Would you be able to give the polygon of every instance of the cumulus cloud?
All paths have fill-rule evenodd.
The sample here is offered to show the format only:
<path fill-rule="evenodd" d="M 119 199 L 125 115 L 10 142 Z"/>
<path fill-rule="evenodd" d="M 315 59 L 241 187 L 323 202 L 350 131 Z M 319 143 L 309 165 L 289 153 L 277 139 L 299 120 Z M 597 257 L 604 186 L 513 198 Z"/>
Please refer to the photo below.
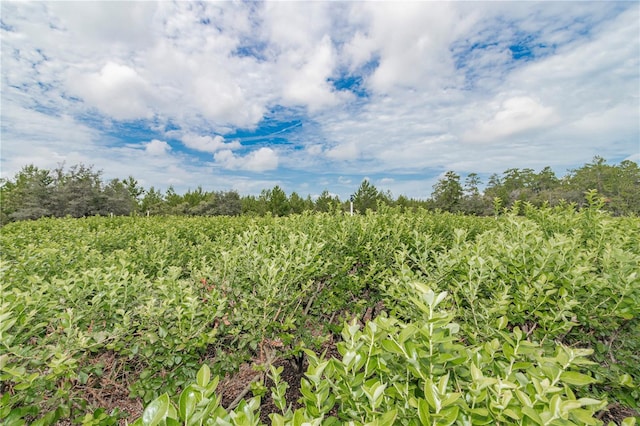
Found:
<path fill-rule="evenodd" d="M 85 161 L 100 163 L 106 173 L 141 174 L 146 183 L 167 184 L 166 170 L 171 170 L 171 183 L 215 182 L 243 189 L 256 188 L 242 172 L 279 170 L 278 180 L 255 180 L 264 186 L 275 182 L 318 193 L 330 185 L 352 193 L 338 176 L 358 182 L 369 173 L 396 192 L 425 195 L 424 183 L 444 170 L 499 172 L 505 167 L 557 166 L 559 170 L 576 167 L 596 154 L 617 158 L 638 158 L 640 74 L 639 4 L 626 2 L 540 3 L 479 2 L 475 3 L 412 2 L 399 4 L 380 2 L 105 2 L 88 4 L 56 2 L 2 2 L 2 174 L 9 173 L 25 160 L 39 164 Z M 301 122 L 294 131 L 271 132 Z M 239 142 L 245 137 L 253 141 L 250 149 Z"/>
<path fill-rule="evenodd" d="M 357 158 L 359 154 L 359 151 L 356 143 L 350 142 L 340 144 L 330 149 L 326 153 L 326 157 L 331 159 L 344 161 L 347 160 L 353 160 Z"/>
<path fill-rule="evenodd" d="M 355 6 L 358 13 L 367 17 L 364 31 L 352 38 L 347 46 L 346 53 L 350 55 L 349 61 L 352 67 L 360 66 L 375 57 L 379 63 L 368 80 L 369 87 L 377 93 L 387 94 L 397 89 L 437 87 L 444 79 L 455 78 L 449 44 L 469 27 L 470 23 L 455 5 L 447 3 L 431 3 L 428 8 L 418 2 L 410 3 L 403 3 L 401 7 L 392 3 L 372 3 L 364 2 Z"/>
<path fill-rule="evenodd" d="M 152 26 L 158 5 L 153 2 L 137 2 L 133 3 L 115 2 L 100 2 L 94 3 L 72 2 L 53 2 L 46 4 L 55 20 L 57 26 L 66 31 L 84 36 L 77 41 L 89 47 L 95 47 L 97 43 L 102 47 L 116 43 L 125 46 L 145 47 L 152 42 L 154 31 Z"/>
<path fill-rule="evenodd" d="M 231 150 L 225 150 L 217 152 L 214 156 L 214 160 L 224 168 L 235 170 L 244 170 L 254 172 L 262 172 L 277 169 L 279 161 L 277 153 L 272 149 L 267 147 L 263 147 L 244 156 L 236 155 Z"/>
<path fill-rule="evenodd" d="M 214 153 L 221 150 L 232 150 L 242 147 L 238 141 L 226 142 L 222 136 L 216 134 L 214 137 L 208 136 L 200 136 L 192 134 L 185 134 L 181 139 L 185 146 L 192 149 L 203 152 Z"/>
<path fill-rule="evenodd" d="M 496 110 L 490 118 L 480 121 L 475 128 L 464 134 L 462 139 L 471 142 L 499 142 L 505 138 L 520 134 L 528 131 L 538 131 L 555 123 L 556 121 L 554 114 L 553 108 L 544 106 L 538 101 L 528 96 L 515 96 L 506 99 L 497 105 L 495 103 L 488 108 Z"/>
<path fill-rule="evenodd" d="M 156 156 L 160 156 L 165 154 L 172 149 L 167 142 L 154 139 L 144 145 L 146 152 L 151 155 Z"/>
<path fill-rule="evenodd" d="M 131 67 L 109 61 L 98 72 L 82 73 L 77 70 L 72 70 L 67 80 L 67 86 L 72 95 L 81 97 L 90 105 L 97 108 L 104 113 L 118 120 L 131 120 L 141 118 L 150 118 L 153 114 L 149 104 L 153 102 L 152 87 Z"/>
<path fill-rule="evenodd" d="M 285 104 L 307 106 L 312 113 L 319 109 L 335 105 L 339 102 L 341 97 L 328 82 L 328 78 L 333 74 L 335 63 L 335 54 L 329 37 L 325 36 L 302 64 L 295 64 L 300 60 L 295 52 L 280 60 L 290 62 L 284 69 L 283 81 L 286 82 L 283 91 L 283 100 Z"/>

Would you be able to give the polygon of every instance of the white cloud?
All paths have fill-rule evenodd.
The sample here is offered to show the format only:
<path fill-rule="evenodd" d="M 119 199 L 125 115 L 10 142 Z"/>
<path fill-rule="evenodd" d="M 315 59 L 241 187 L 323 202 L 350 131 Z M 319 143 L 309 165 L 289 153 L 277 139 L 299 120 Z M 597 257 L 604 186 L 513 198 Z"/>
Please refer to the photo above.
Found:
<path fill-rule="evenodd" d="M 356 143 L 350 142 L 340 144 L 330 149 L 326 153 L 326 157 L 331 159 L 344 161 L 345 160 L 354 160 L 359 156 L 359 151 Z"/>
<path fill-rule="evenodd" d="M 226 142 L 222 136 L 218 135 L 213 137 L 209 136 L 200 136 L 192 134 L 185 134 L 181 139 L 185 146 L 192 149 L 203 152 L 214 153 L 221 150 L 231 150 L 240 148 L 241 146 L 238 141 Z"/>
<path fill-rule="evenodd" d="M 220 151 L 214 154 L 214 160 L 223 167 L 227 169 L 238 170 L 236 169 L 254 172 L 262 172 L 277 169 L 279 160 L 276 152 L 270 148 L 264 147 L 243 156 L 235 155 L 232 151 L 228 150 Z"/>
<path fill-rule="evenodd" d="M 323 151 L 323 147 L 322 144 L 314 144 L 307 146 L 305 150 L 307 155 L 313 157 L 315 157 L 321 155 Z"/>
<path fill-rule="evenodd" d="M 153 25 L 157 4 L 153 2 L 136 2 L 132 3 L 120 2 L 94 2 L 90 3 L 78 2 L 51 2 L 46 4 L 54 17 L 54 22 L 65 31 L 83 36 L 77 40 L 89 48 L 95 48 L 98 43 L 102 49 L 105 45 L 119 44 L 126 48 L 133 46 L 138 47 L 144 47 L 152 42 L 154 33 Z"/>
<path fill-rule="evenodd" d="M 538 101 L 528 96 L 516 96 L 507 98 L 498 105 L 490 104 L 489 109 L 496 110 L 489 119 L 480 121 L 475 128 L 463 134 L 462 140 L 472 142 L 498 142 L 506 138 L 515 136 L 523 132 L 532 131 L 539 131 L 556 123 L 553 108 L 544 106 Z"/>
<path fill-rule="evenodd" d="M 99 72 L 82 74 L 76 70 L 71 71 L 67 80 L 67 86 L 72 94 L 83 98 L 88 104 L 97 108 L 106 114 L 118 120 L 129 120 L 152 117 L 152 110 L 148 105 L 154 101 L 150 85 L 132 68 L 112 62 L 107 62 Z"/>
<path fill-rule="evenodd" d="M 277 179 L 255 181 L 265 185 L 277 182 L 314 192 L 336 185 L 346 193 L 354 192 L 338 181 L 338 176 L 384 176 L 394 193 L 425 194 L 419 175 L 425 182 L 442 170 L 500 172 L 507 167 L 556 166 L 559 170 L 577 167 L 597 154 L 613 158 L 636 158 L 640 129 L 638 96 L 640 92 L 640 5 L 633 3 L 592 2 L 588 3 L 428 2 L 264 2 L 130 2 L 72 3 L 2 2 L 2 176 L 29 162 L 53 166 L 62 161 L 95 163 L 112 175 L 140 174 L 140 180 L 159 186 L 171 181 L 179 185 L 209 183 L 261 190 L 240 172 L 278 170 Z M 282 123 L 304 123 L 293 130 L 263 136 Z M 244 134 L 253 139 L 250 153 L 234 137 Z M 357 83 L 352 92 L 335 88 L 348 81 Z M 515 61 L 513 47 L 531 54 Z M 132 125 L 134 134 L 117 134 L 117 129 Z M 215 154 L 209 163 L 195 151 Z M 145 128 L 153 129 L 147 135 L 135 133 Z"/>
<path fill-rule="evenodd" d="M 638 152 L 627 157 L 623 160 L 636 162 L 640 163 L 640 144 L 639 142 L 638 151 Z"/>
<path fill-rule="evenodd" d="M 288 56 L 280 59 L 287 62 L 283 72 L 283 81 L 286 82 L 283 91 L 283 100 L 285 104 L 307 106 L 312 113 L 320 109 L 336 105 L 344 95 L 340 96 L 326 80 L 332 75 L 335 65 L 335 55 L 329 37 L 325 36 L 314 50 L 308 53 L 308 57 L 302 64 L 297 65 L 299 59 L 294 51 Z"/>
<path fill-rule="evenodd" d="M 358 13 L 368 17 L 365 26 L 366 35 L 358 33 L 347 46 L 346 53 L 350 55 L 350 63 L 356 67 L 375 57 L 379 59 L 379 64 L 368 81 L 369 86 L 377 93 L 386 94 L 399 89 L 436 87 L 443 83 L 443 79 L 451 80 L 455 75 L 449 49 L 450 43 L 467 29 L 472 21 L 468 20 L 455 5 L 448 3 L 431 3 L 428 7 L 418 2 L 404 3 L 400 6 L 394 3 L 374 3 L 362 2 L 355 7 Z"/>
<path fill-rule="evenodd" d="M 143 145 L 145 146 L 145 151 L 151 155 L 156 156 L 160 156 L 165 154 L 172 149 L 167 142 L 155 139 Z"/>

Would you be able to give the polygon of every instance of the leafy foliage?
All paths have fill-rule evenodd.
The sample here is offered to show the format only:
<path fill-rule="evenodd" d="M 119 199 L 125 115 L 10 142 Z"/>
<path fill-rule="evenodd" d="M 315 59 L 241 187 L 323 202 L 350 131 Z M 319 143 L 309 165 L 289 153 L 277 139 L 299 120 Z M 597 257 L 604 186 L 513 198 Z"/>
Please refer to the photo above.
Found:
<path fill-rule="evenodd" d="M 325 424 L 386 425 L 514 424 L 529 425 L 574 424 L 601 425 L 594 417 L 595 412 L 605 406 L 606 402 L 587 397 L 577 398 L 574 389 L 588 385 L 595 381 L 591 376 L 577 371 L 592 363 L 586 358 L 592 351 L 559 346 L 553 356 L 546 356 L 540 345 L 527 341 L 521 329 L 501 333 L 503 344 L 497 339 L 478 345 L 463 345 L 457 335 L 460 327 L 452 321 L 453 315 L 438 308 L 447 293 L 436 293 L 419 283 L 412 283 L 413 302 L 422 314 L 421 320 L 411 323 L 404 323 L 382 315 L 361 329 L 356 323 L 345 325 L 339 347 L 341 358 L 325 359 L 308 350 L 310 364 L 301 383 L 302 407 L 293 412 L 283 395 L 283 384 L 279 379 L 280 370 L 270 367 L 274 384 L 270 391 L 282 413 L 269 415 L 273 425 Z M 257 410 L 259 402 L 256 397 L 230 411 L 224 409 L 213 392 L 217 381 L 209 382 L 209 368 L 205 365 L 199 370 L 197 384 L 188 385 L 174 405 L 166 393 L 151 403 L 134 425 L 181 424 L 208 424 L 259 425 Z"/>
<path fill-rule="evenodd" d="M 0 223 L 44 217 L 84 217 L 94 215 L 127 215 L 131 214 L 205 216 L 265 215 L 282 216 L 310 211 L 325 212 L 350 211 L 349 201 L 342 202 L 338 197 L 325 190 L 313 201 L 309 195 L 304 199 L 294 191 L 288 197 L 280 186 L 263 190 L 259 196 L 248 195 L 242 197 L 235 191 L 206 191 L 200 186 L 181 195 L 170 186 L 164 194 L 152 187 L 145 191 L 131 175 L 124 180 L 114 179 L 106 183 L 101 181 L 101 172 L 81 164 L 64 171 L 62 166 L 52 171 L 40 169 L 32 165 L 26 166 L 12 179 L 0 181 Z M 592 163 L 571 171 L 562 178 L 558 178 L 549 166 L 537 173 L 532 169 L 509 168 L 501 175 L 495 174 L 490 177 L 484 191 L 480 192 L 481 179 L 476 173 L 469 173 L 461 186 L 459 174 L 448 170 L 434 186 L 432 198 L 428 200 L 410 199 L 403 195 L 394 198 L 390 191 L 380 191 L 366 178 L 350 198 L 357 212 L 364 214 L 369 210 L 375 211 L 379 205 L 396 206 L 402 209 L 423 208 L 476 215 L 493 215 L 496 203 L 503 207 L 510 208 L 528 203 L 537 206 L 554 206 L 571 205 L 580 208 L 590 205 L 585 194 L 594 189 L 605 198 L 602 208 L 616 215 L 640 215 L 640 169 L 636 162 L 626 160 L 617 165 L 608 165 L 602 157 L 595 157 Z"/>
<path fill-rule="evenodd" d="M 88 424 L 109 424 L 124 413 L 108 413 L 86 397 L 91 391 L 114 381 L 127 384 L 131 395 L 149 404 L 146 420 L 169 423 L 202 414 L 199 420 L 219 418 L 221 424 L 256 424 L 259 399 L 248 399 L 232 409 L 220 407 L 210 378 L 234 370 L 250 359 L 259 364 L 275 357 L 309 360 L 307 374 L 301 388 L 304 408 L 291 411 L 276 370 L 268 370 L 276 383 L 271 391 L 282 412 L 272 417 L 274 424 L 352 422 L 356 424 L 492 424 L 499 423 L 546 424 L 600 424 L 594 414 L 606 401 L 638 410 L 640 299 L 638 218 L 613 217 L 601 211 L 605 202 L 593 191 L 587 195 L 588 206 L 577 213 L 571 206 L 541 207 L 521 202 L 491 218 L 379 206 L 376 212 L 353 216 L 325 213 L 278 217 L 103 217 L 52 219 L 7 224 L 1 229 L 0 378 L 2 385 L 0 416 L 12 424 L 52 424 L 64 417 Z M 326 340 L 337 341 L 341 359 L 325 359 L 319 354 Z M 197 373 L 203 363 L 212 371 Z M 180 389 L 185 396 L 170 400 Z"/>

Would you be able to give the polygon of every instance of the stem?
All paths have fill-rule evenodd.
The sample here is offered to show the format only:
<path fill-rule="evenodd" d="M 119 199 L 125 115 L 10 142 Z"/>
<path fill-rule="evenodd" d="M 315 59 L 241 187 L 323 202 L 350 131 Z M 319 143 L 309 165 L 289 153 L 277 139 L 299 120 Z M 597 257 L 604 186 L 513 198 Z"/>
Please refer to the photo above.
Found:
<path fill-rule="evenodd" d="M 251 389 L 251 385 L 259 380 L 264 378 L 271 365 L 275 360 L 275 351 L 267 352 L 267 360 L 263 365 L 265 370 L 260 374 L 256 375 L 245 387 L 236 397 L 229 405 L 226 409 L 228 411 L 233 410 L 242 400 Z"/>

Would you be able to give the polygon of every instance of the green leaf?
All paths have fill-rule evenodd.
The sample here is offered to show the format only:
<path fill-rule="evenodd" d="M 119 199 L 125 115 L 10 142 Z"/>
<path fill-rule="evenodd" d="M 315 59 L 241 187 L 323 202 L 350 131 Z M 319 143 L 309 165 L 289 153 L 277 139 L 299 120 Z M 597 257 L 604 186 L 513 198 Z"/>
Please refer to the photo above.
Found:
<path fill-rule="evenodd" d="M 582 386 L 590 384 L 597 382 L 597 380 L 587 375 L 581 373 L 570 371 L 565 371 L 560 375 L 560 380 L 571 385 Z"/>
<path fill-rule="evenodd" d="M 202 398 L 201 393 L 195 390 L 193 386 L 191 385 L 185 388 L 181 393 L 179 400 L 179 410 L 180 418 L 185 421 L 189 420 L 193 414 L 198 403 Z"/>
<path fill-rule="evenodd" d="M 403 350 L 394 340 L 387 339 L 383 340 L 382 340 L 381 344 L 384 349 L 388 352 L 399 355 L 403 354 Z"/>
<path fill-rule="evenodd" d="M 142 422 L 144 426 L 155 426 L 159 424 L 164 420 L 166 420 L 169 410 L 170 400 L 168 395 L 169 394 L 165 393 L 157 398 L 148 405 L 144 410 L 142 418 Z"/>
<path fill-rule="evenodd" d="M 453 424 L 458 417 L 459 407 L 455 406 L 445 409 L 440 413 L 442 417 L 438 420 L 438 425 L 449 426 Z"/>
<path fill-rule="evenodd" d="M 582 409 L 574 409 L 569 413 L 571 418 L 578 420 L 582 424 L 590 426 L 600 424 L 597 419 L 593 418 L 593 412 L 588 410 Z"/>
<path fill-rule="evenodd" d="M 208 384 L 210 380 L 211 374 L 210 369 L 207 364 L 203 364 L 197 374 L 196 379 L 197 384 L 202 387 L 206 387 Z"/>
<path fill-rule="evenodd" d="M 418 415 L 421 422 L 421 424 L 425 425 L 430 423 L 429 405 L 425 399 L 420 398 L 419 400 L 418 398 Z"/>
<path fill-rule="evenodd" d="M 437 414 L 441 409 L 441 401 L 437 392 L 437 388 L 430 379 L 426 379 L 424 386 L 424 391 L 425 397 L 430 406 L 434 409 Z"/>
<path fill-rule="evenodd" d="M 56 410 L 48 412 L 46 415 L 30 424 L 36 426 L 46 426 L 55 424 L 60 418 L 61 414 L 61 410 L 60 408 L 56 409 Z"/>
<path fill-rule="evenodd" d="M 271 425 L 274 426 L 285 426 L 285 418 L 281 415 L 276 413 L 272 413 L 268 415 L 271 420 Z"/>
<path fill-rule="evenodd" d="M 389 426 L 393 425 L 397 416 L 397 409 L 394 409 L 384 414 L 376 420 L 378 420 L 378 425 L 381 426 Z"/>
<path fill-rule="evenodd" d="M 621 374 L 618 379 L 618 383 L 622 386 L 626 387 L 633 388 L 634 386 L 632 378 L 629 374 Z"/>
<path fill-rule="evenodd" d="M 442 407 L 446 407 L 453 404 L 455 402 L 461 397 L 461 393 L 451 393 L 446 396 L 446 397 L 442 402 Z"/>
<path fill-rule="evenodd" d="M 603 404 L 603 401 L 584 397 L 586 398 L 582 398 L 578 399 L 578 402 L 580 402 L 581 406 L 598 406 Z"/>
<path fill-rule="evenodd" d="M 508 318 L 505 316 L 501 316 L 497 321 L 497 329 L 500 330 L 504 329 L 508 324 Z"/>
<path fill-rule="evenodd" d="M 524 414 L 539 425 L 543 425 L 544 423 L 540 417 L 538 413 L 534 408 L 527 406 L 523 406 L 521 407 L 523 414 Z"/>
<path fill-rule="evenodd" d="M 447 297 L 448 293 L 446 291 L 442 291 L 444 292 L 439 293 L 434 302 L 432 305 L 432 308 L 434 308 L 438 305 Z"/>
<path fill-rule="evenodd" d="M 0 355 L 0 370 L 2 370 L 5 366 L 7 363 L 9 359 L 9 355 L 7 354 L 2 354 L 4 355 Z"/>

